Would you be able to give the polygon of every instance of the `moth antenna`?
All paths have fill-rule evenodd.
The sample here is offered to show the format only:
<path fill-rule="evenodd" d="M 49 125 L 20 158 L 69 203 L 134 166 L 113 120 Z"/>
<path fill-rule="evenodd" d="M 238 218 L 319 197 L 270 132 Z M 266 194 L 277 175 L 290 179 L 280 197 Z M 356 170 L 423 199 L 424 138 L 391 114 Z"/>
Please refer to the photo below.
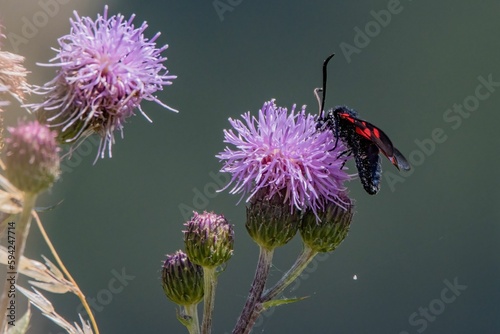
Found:
<path fill-rule="evenodd" d="M 330 60 L 331 59 L 335 56 L 335 52 L 325 59 L 323 66 L 323 86 L 322 90 L 323 94 L 321 103 L 320 112 L 320 117 L 321 115 L 321 114 L 324 110 L 325 101 L 326 97 L 326 93 L 327 73 L 327 65 Z"/>
<path fill-rule="evenodd" d="M 319 116 L 320 118 L 322 114 L 321 105 L 321 99 L 319 95 L 323 90 L 322 88 L 315 88 L 314 90 L 314 94 L 316 98 L 318 103 L 319 112 Z"/>

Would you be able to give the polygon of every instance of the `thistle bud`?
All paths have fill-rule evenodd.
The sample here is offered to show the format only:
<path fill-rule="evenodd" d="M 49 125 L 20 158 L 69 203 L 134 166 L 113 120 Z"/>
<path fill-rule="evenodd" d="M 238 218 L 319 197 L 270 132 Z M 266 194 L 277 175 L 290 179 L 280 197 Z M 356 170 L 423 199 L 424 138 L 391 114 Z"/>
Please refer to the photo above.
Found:
<path fill-rule="evenodd" d="M 328 204 L 325 211 L 319 212 L 317 217 L 311 210 L 307 210 L 304 215 L 299 230 L 304 243 L 310 248 L 317 252 L 330 252 L 336 249 L 346 237 L 348 233 L 353 214 L 353 206 L 349 198 L 345 196 L 344 201 L 346 206 L 342 207 L 332 202 Z"/>
<path fill-rule="evenodd" d="M 295 235 L 298 229 L 300 220 L 300 215 L 297 210 L 284 203 L 282 198 L 278 193 L 269 199 L 262 193 L 253 197 L 251 202 L 247 209 L 247 216 L 246 229 L 254 241 L 261 246 L 269 250 L 282 246 L 289 242 Z"/>
<path fill-rule="evenodd" d="M 202 215 L 195 212 L 193 218 L 184 225 L 188 228 L 184 232 L 184 239 L 186 248 L 186 252 L 190 260 L 200 266 L 205 267 L 213 268 L 221 265 L 229 260 L 233 254 L 234 236 L 233 226 L 221 215 L 205 212 Z"/>
<path fill-rule="evenodd" d="M 183 306 L 197 304 L 202 300 L 204 294 L 203 287 L 203 269 L 190 261 L 185 253 L 180 250 L 172 255 L 168 255 L 163 265 L 162 272 L 162 284 L 165 295 L 172 301 L 177 304 Z"/>
<path fill-rule="evenodd" d="M 22 191 L 36 194 L 50 187 L 57 179 L 60 173 L 60 160 L 58 154 L 59 150 L 55 138 L 56 134 L 45 126 L 35 121 L 31 122 L 23 123 L 14 128 L 7 128 L 11 136 L 5 139 L 6 145 L 6 157 L 5 161 L 6 169 L 6 176 L 12 184 Z"/>

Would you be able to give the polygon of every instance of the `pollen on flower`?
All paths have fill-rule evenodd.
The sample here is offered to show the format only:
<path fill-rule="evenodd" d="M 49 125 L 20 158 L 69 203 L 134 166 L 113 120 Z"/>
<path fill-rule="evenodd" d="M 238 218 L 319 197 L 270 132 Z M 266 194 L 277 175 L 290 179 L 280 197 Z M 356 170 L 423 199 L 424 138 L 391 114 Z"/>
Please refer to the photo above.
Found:
<path fill-rule="evenodd" d="M 124 124 L 128 118 L 134 115 L 137 108 L 147 120 L 151 121 L 143 111 L 140 104 L 144 100 L 153 101 L 165 108 L 178 112 L 159 100 L 154 94 L 165 86 L 171 85 L 176 76 L 170 75 L 164 64 L 166 58 L 162 54 L 169 46 L 156 47 L 156 41 L 161 33 L 148 40 L 144 35 L 147 26 L 145 22 L 137 28 L 133 25 L 134 14 L 128 20 L 121 14 L 108 17 L 108 8 L 106 5 L 103 15 L 98 15 L 96 20 L 86 17 L 81 17 L 75 12 L 75 18 L 71 20 L 71 33 L 58 39 L 59 48 L 55 57 L 51 60 L 51 64 L 41 64 L 58 68 L 56 76 L 44 85 L 35 88 L 34 92 L 41 95 L 45 98 L 43 102 L 27 106 L 37 113 L 37 119 L 58 131 L 58 140 L 63 143 L 72 143 L 93 133 L 100 134 L 101 140 L 98 155 L 103 159 L 106 151 L 111 155 L 111 149 L 114 142 L 114 131 L 120 131 L 122 138 Z"/>
<path fill-rule="evenodd" d="M 338 158 L 346 148 L 339 142 L 336 146 L 331 132 L 323 131 L 316 131 L 316 117 L 305 113 L 305 106 L 297 113 L 294 105 L 289 113 L 286 108 L 277 107 L 274 100 L 264 103 L 256 118 L 248 112 L 241 116 L 243 120 L 228 119 L 233 129 L 224 130 L 224 141 L 236 148 L 227 147 L 216 156 L 224 163 L 221 171 L 232 174 L 232 178 L 226 188 L 232 186 L 230 193 L 248 195 L 247 201 L 257 194 L 266 194 L 267 198 L 282 196 L 282 201 L 290 206 L 290 209 L 304 210 L 310 208 L 315 212 L 324 209 L 327 203 L 334 202 L 343 205 L 342 195 L 346 189 L 343 183 L 350 178 L 344 167 L 346 157 Z"/>

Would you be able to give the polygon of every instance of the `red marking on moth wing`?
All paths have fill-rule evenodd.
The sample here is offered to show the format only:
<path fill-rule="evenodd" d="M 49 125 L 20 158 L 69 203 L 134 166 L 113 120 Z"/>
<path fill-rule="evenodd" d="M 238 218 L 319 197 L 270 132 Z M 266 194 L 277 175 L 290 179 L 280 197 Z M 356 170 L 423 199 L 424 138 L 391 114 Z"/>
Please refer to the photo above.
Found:
<path fill-rule="evenodd" d="M 373 130 L 373 134 L 374 132 L 375 137 L 380 138 L 380 133 L 378 129 L 379 128 L 374 127 Z"/>
<path fill-rule="evenodd" d="M 364 128 L 356 127 L 356 133 L 357 133 L 363 137 L 367 139 L 371 139 L 371 130 L 368 128 Z"/>
<path fill-rule="evenodd" d="M 340 113 L 339 116 L 347 120 L 352 123 L 356 122 L 355 121 L 355 120 L 350 114 L 346 113 Z"/>

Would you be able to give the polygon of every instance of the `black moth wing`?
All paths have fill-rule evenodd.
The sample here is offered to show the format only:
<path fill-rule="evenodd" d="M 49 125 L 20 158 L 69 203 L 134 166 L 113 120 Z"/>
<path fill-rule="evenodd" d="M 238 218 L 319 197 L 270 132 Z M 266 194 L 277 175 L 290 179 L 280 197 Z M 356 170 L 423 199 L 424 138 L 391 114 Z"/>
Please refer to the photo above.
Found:
<path fill-rule="evenodd" d="M 368 194 L 373 195 L 377 193 L 380 189 L 381 167 L 381 161 L 378 146 L 371 141 L 362 137 L 360 137 L 357 143 L 352 148 L 359 177 L 364 189 Z"/>
<path fill-rule="evenodd" d="M 396 163 L 394 162 L 390 159 L 393 164 L 399 169 L 401 169 L 405 171 L 409 171 L 411 168 L 410 164 L 409 163 L 399 150 L 394 147 L 393 150 L 394 150 L 394 154 L 393 156 L 396 161 Z"/>
<path fill-rule="evenodd" d="M 351 152 L 354 158 L 359 177 L 364 189 L 368 194 L 373 195 L 377 193 L 380 189 L 381 167 L 380 151 L 377 145 L 371 140 L 357 133 L 356 121 L 361 121 L 354 117 L 356 112 L 346 107 L 341 107 L 336 109 L 334 113 L 335 117 L 335 124 L 332 129 L 337 138 L 341 138 L 348 148 L 348 152 Z"/>
<path fill-rule="evenodd" d="M 388 136 L 379 128 L 369 122 L 359 119 L 348 112 L 339 112 L 338 117 L 343 120 L 352 123 L 357 134 L 363 138 L 374 143 L 391 162 L 395 167 L 406 171 L 410 169 L 410 165 L 406 159 L 399 150 L 395 148 Z"/>

